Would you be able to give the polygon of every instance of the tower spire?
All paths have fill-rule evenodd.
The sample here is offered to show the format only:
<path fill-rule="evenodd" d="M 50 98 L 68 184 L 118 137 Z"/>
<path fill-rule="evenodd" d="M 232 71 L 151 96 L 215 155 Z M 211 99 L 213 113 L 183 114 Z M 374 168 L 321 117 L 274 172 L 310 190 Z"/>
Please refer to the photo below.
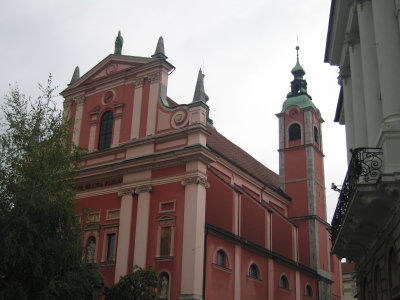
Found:
<path fill-rule="evenodd" d="M 205 93 L 204 84 L 204 75 L 201 68 L 200 67 L 196 84 L 194 96 L 192 102 L 202 101 L 202 102 L 206 103 L 209 99 L 208 95 Z"/>
<path fill-rule="evenodd" d="M 164 41 L 162 36 L 160 36 L 158 40 L 155 52 L 152 56 L 152 58 L 165 59 L 169 58 L 165 55 L 164 45 Z"/>

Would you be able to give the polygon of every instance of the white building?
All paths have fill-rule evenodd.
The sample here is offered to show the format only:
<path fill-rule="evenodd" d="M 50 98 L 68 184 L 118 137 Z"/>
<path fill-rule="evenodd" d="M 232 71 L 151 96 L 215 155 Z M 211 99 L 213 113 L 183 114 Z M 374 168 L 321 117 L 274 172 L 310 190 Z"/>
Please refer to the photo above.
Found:
<path fill-rule="evenodd" d="M 335 120 L 346 126 L 346 133 L 349 167 L 340 195 L 338 204 L 332 223 L 333 252 L 341 258 L 345 257 L 356 263 L 356 276 L 358 288 L 358 299 L 400 299 L 400 274 L 399 270 L 400 252 L 400 217 L 399 213 L 400 165 L 400 0 L 332 0 L 326 49 L 325 61 L 339 68 L 339 83 L 341 87 Z"/>

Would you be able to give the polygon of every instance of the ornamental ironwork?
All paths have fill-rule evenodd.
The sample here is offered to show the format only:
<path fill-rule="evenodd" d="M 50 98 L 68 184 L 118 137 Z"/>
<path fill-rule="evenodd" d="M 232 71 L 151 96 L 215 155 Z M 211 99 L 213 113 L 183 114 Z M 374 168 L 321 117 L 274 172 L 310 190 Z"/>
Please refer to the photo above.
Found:
<path fill-rule="evenodd" d="M 357 185 L 362 184 L 367 184 L 376 183 L 381 174 L 382 160 L 382 153 L 381 148 L 357 148 L 353 150 L 350 150 L 352 157 L 349 164 L 348 170 L 341 189 L 334 216 L 333 216 L 331 224 L 331 236 L 333 241 L 334 241 L 343 224 L 344 220 L 353 197 L 356 190 Z"/>

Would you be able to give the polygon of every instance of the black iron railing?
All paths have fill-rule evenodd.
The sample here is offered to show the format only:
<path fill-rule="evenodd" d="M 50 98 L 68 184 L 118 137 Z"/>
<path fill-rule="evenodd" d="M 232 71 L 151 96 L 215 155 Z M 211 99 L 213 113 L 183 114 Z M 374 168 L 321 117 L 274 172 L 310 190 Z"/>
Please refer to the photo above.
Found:
<path fill-rule="evenodd" d="M 340 193 L 338 203 L 331 224 L 331 233 L 332 241 L 334 242 L 341 227 L 356 189 L 357 184 L 375 183 L 380 178 L 382 163 L 382 153 L 381 148 L 355 148 L 357 149 L 351 150 L 352 156 L 345 179 L 344 180 Z"/>

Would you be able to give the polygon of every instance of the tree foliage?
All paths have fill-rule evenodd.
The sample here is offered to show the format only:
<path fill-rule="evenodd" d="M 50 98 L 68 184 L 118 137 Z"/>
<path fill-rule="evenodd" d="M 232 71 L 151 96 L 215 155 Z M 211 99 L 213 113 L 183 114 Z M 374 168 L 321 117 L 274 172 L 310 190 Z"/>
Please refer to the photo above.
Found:
<path fill-rule="evenodd" d="M 146 269 L 143 269 L 137 266 L 135 266 L 132 273 L 121 277 L 119 281 L 110 288 L 105 288 L 105 296 L 106 300 L 127 300 L 131 299 L 136 300 L 154 300 L 156 295 L 155 290 L 157 286 L 158 280 L 156 272 L 154 272 L 151 266 Z"/>
<path fill-rule="evenodd" d="M 21 93 L 17 87 L 10 87 L 10 92 L 6 95 L 3 109 L 5 122 L 0 137 L 0 299 L 86 299 L 91 298 L 94 283 L 98 276 L 91 266 L 82 262 L 82 248 L 80 238 L 80 230 L 74 214 L 74 191 L 72 187 L 73 172 L 77 164 L 77 150 L 71 143 L 69 125 L 62 122 L 62 116 L 53 98 L 54 90 L 51 85 L 51 76 L 46 85 L 40 86 L 41 96 L 34 100 Z"/>

